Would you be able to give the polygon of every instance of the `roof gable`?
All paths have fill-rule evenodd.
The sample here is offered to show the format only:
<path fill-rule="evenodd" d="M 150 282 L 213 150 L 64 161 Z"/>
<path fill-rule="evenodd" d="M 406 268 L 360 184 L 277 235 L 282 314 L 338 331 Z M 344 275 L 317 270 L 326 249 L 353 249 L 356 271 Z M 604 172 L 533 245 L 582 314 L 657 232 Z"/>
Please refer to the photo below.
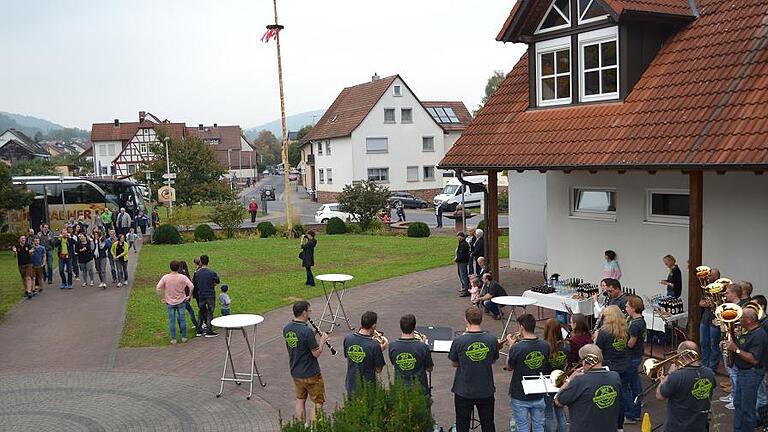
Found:
<path fill-rule="evenodd" d="M 19 146 L 23 148 L 32 154 L 42 156 L 50 156 L 50 154 L 46 148 L 29 137 L 23 132 L 16 129 L 12 128 L 5 131 L 2 135 L 9 134 L 15 137 L 8 140 L 9 143 L 12 140 L 16 142 Z"/>

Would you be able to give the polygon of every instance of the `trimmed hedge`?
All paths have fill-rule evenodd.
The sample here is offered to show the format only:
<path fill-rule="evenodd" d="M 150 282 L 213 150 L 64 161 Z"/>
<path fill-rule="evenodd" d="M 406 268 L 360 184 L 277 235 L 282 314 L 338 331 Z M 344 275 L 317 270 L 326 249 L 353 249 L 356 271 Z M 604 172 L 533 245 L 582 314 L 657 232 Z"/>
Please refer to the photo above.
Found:
<path fill-rule="evenodd" d="M 261 238 L 265 238 L 273 236 L 277 233 L 275 226 L 271 222 L 267 221 L 263 221 L 257 225 L 257 229 Z"/>
<path fill-rule="evenodd" d="M 175 226 L 168 224 L 163 224 L 158 227 L 155 231 L 153 237 L 152 242 L 156 244 L 182 244 L 182 238 L 179 232 Z"/>
<path fill-rule="evenodd" d="M 431 233 L 429 228 L 426 223 L 420 222 L 416 222 L 408 226 L 407 232 L 407 236 L 409 237 L 424 238 L 429 237 Z"/>
<path fill-rule="evenodd" d="M 337 234 L 345 234 L 347 231 L 347 227 L 343 220 L 337 217 L 333 217 L 327 222 L 326 229 L 326 234 L 332 235 Z"/>
<path fill-rule="evenodd" d="M 205 224 L 197 225 L 194 231 L 194 237 L 196 241 L 200 241 L 204 242 L 213 241 L 216 239 L 215 234 L 213 230 L 209 225 Z"/>

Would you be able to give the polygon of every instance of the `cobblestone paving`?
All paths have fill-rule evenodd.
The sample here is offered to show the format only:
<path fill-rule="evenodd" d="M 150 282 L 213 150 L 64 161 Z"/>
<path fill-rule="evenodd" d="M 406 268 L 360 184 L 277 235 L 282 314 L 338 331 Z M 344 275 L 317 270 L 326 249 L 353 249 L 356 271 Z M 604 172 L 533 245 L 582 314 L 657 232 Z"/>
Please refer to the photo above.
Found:
<path fill-rule="evenodd" d="M 277 430 L 277 415 L 272 408 L 255 394 L 249 402 L 238 393 L 225 394 L 219 399 L 215 398 L 209 386 L 201 386 L 184 378 L 139 373 L 83 372 L 0 375 L 0 431 L 24 432 L 71 431 L 265 431 Z"/>

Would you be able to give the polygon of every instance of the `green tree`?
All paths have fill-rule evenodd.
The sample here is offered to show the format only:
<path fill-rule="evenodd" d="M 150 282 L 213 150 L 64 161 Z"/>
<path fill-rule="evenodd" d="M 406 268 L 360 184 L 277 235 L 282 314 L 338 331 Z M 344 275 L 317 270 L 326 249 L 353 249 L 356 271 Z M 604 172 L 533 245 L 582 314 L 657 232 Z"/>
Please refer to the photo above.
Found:
<path fill-rule="evenodd" d="M 197 137 L 190 137 L 182 140 L 170 139 L 168 151 L 172 172 L 177 174 L 174 185 L 177 201 L 188 206 L 203 201 L 214 201 L 230 199 L 233 195 L 228 185 L 221 181 L 226 172 L 226 168 L 218 162 L 212 149 Z M 154 159 L 142 165 L 141 172 L 137 174 L 135 178 L 145 178 L 144 170 L 153 170 L 154 177 L 159 179 L 162 174 L 166 173 L 165 146 L 161 144 L 152 147 Z M 157 136 L 163 143 L 164 135 L 161 131 Z"/>
<path fill-rule="evenodd" d="M 260 156 L 260 161 L 263 165 L 259 167 L 264 169 L 264 166 L 273 166 L 281 162 L 281 146 L 276 136 L 271 132 L 267 130 L 261 130 L 253 140 L 253 144 Z"/>
<path fill-rule="evenodd" d="M 297 133 L 297 140 L 300 141 L 312 130 L 313 126 L 314 125 L 304 125 Z"/>
<path fill-rule="evenodd" d="M 475 112 L 479 111 L 488 101 L 498 88 L 504 80 L 506 76 L 505 72 L 501 70 L 495 70 L 491 76 L 488 80 L 485 87 L 485 94 L 482 99 L 480 104 Z"/>
<path fill-rule="evenodd" d="M 378 213 L 386 206 L 386 201 L 390 194 L 389 190 L 386 186 L 382 186 L 373 181 L 361 181 L 349 185 L 345 185 L 338 198 L 339 203 L 342 211 L 351 213 L 356 215 L 362 230 L 366 230 L 370 227 L 373 220 L 378 217 Z"/>
<path fill-rule="evenodd" d="M 297 133 L 297 137 L 296 142 L 290 143 L 288 150 L 288 156 L 289 164 L 293 167 L 297 167 L 301 159 L 301 148 L 302 144 L 301 141 L 306 134 L 312 129 L 313 125 L 304 125 Z"/>
<path fill-rule="evenodd" d="M 227 238 L 233 238 L 242 222 L 246 212 L 242 205 L 236 201 L 228 201 L 217 204 L 211 214 L 211 220 L 222 228 Z"/>
<path fill-rule="evenodd" d="M 11 170 L 5 163 L 0 162 L 0 213 L 5 210 L 13 210 L 20 209 L 30 204 L 34 198 L 34 194 L 25 187 L 21 185 L 13 185 L 11 179 L 12 175 Z"/>
<path fill-rule="evenodd" d="M 30 160 L 22 160 L 13 162 L 10 168 L 10 172 L 12 176 L 28 176 L 51 175 L 55 175 L 55 165 L 49 160 L 38 158 Z"/>

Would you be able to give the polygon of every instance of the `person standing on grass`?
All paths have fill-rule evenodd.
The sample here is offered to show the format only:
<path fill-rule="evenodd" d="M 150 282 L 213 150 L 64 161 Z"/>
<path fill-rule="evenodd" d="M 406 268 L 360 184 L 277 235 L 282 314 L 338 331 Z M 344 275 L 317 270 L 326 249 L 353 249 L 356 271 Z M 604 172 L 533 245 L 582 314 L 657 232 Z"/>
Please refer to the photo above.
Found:
<path fill-rule="evenodd" d="M 465 297 L 470 296 L 469 290 L 468 266 L 470 259 L 470 247 L 466 240 L 466 234 L 460 231 L 457 235 L 457 239 L 458 243 L 455 254 L 455 258 L 454 260 L 457 265 L 459 279 L 461 286 L 460 297 Z"/>
<path fill-rule="evenodd" d="M 209 259 L 207 255 L 200 255 L 200 267 L 195 273 L 193 277 L 194 290 L 198 293 L 199 315 L 199 326 L 196 332 L 197 336 L 203 336 L 203 332 L 202 328 L 203 322 L 206 326 L 206 331 L 204 335 L 207 339 L 218 336 L 218 333 L 214 332 L 212 328 L 211 323 L 215 309 L 216 295 L 215 286 L 221 282 L 217 273 L 208 267 Z"/>
<path fill-rule="evenodd" d="M 111 251 L 117 270 L 117 277 L 118 281 L 117 286 L 121 287 L 124 282 L 127 286 L 128 278 L 128 256 L 129 248 L 124 235 L 120 234 L 117 241 L 112 244 Z"/>
<path fill-rule="evenodd" d="M 83 275 L 82 286 L 85 287 L 88 285 L 88 281 L 90 280 L 90 286 L 94 286 L 94 251 L 93 245 L 88 237 L 82 234 L 79 237 L 79 241 L 77 249 L 78 264 L 80 269 L 80 273 Z"/>
<path fill-rule="evenodd" d="M 56 237 L 52 231 L 50 231 L 48 224 L 42 224 L 39 236 L 41 243 L 46 248 L 46 278 L 49 285 L 53 283 L 53 251 Z"/>
<path fill-rule="evenodd" d="M 39 236 L 33 239 L 32 247 L 30 249 L 31 260 L 33 267 L 33 279 L 35 282 L 34 293 L 38 293 L 43 291 L 43 286 L 46 278 L 45 271 L 47 260 L 46 248 L 41 245 Z"/>
<path fill-rule="evenodd" d="M 306 271 L 306 280 L 305 285 L 310 286 L 315 286 L 315 282 L 312 271 L 312 267 L 315 265 L 314 260 L 314 251 L 317 244 L 314 230 L 309 230 L 306 235 L 302 236 L 301 243 L 301 249 L 300 258 L 302 261 L 302 265 Z"/>
<path fill-rule="evenodd" d="M 251 223 L 255 223 L 255 220 L 257 215 L 258 209 L 258 205 L 256 201 L 256 200 L 255 196 L 253 199 L 252 197 L 248 206 L 248 210 L 250 214 L 251 218 Z"/>
<path fill-rule="evenodd" d="M 196 291 L 192 288 L 185 288 L 185 293 L 187 298 L 184 303 L 184 307 L 186 311 L 190 314 L 191 321 L 196 329 L 198 328 L 198 322 L 193 308 L 190 303 L 190 299 L 193 298 L 197 299 Z M 185 275 L 191 280 L 193 279 L 189 272 L 187 262 L 183 260 L 179 262 L 180 266 L 179 273 Z"/>
<path fill-rule="evenodd" d="M 160 217 L 157 208 L 153 208 L 153 210 L 151 213 L 150 217 L 151 225 L 153 229 L 157 229 L 159 227 L 160 223 Z"/>
<path fill-rule="evenodd" d="M 19 271 L 21 278 L 25 294 L 28 300 L 33 297 L 33 270 L 32 259 L 29 248 L 26 245 L 27 237 L 22 235 L 23 236 L 18 237 L 18 243 L 11 248 L 16 257 Z"/>
<path fill-rule="evenodd" d="M 174 260 L 170 262 L 170 272 L 161 278 L 156 287 L 158 294 L 162 296 L 161 302 L 166 305 L 168 315 L 170 336 L 170 344 L 177 344 L 175 323 L 178 318 L 180 326 L 180 339 L 182 343 L 187 341 L 186 334 L 186 321 L 183 303 L 189 300 L 189 296 L 186 294 L 187 290 L 192 290 L 194 286 L 187 276 L 179 273 L 180 267 L 179 261 Z"/>
<path fill-rule="evenodd" d="M 105 267 L 109 252 L 109 248 L 107 245 L 107 240 L 98 230 L 94 235 L 93 243 L 94 247 L 94 260 L 96 271 L 100 280 L 99 287 L 104 289 L 106 288 L 105 277 Z"/>

